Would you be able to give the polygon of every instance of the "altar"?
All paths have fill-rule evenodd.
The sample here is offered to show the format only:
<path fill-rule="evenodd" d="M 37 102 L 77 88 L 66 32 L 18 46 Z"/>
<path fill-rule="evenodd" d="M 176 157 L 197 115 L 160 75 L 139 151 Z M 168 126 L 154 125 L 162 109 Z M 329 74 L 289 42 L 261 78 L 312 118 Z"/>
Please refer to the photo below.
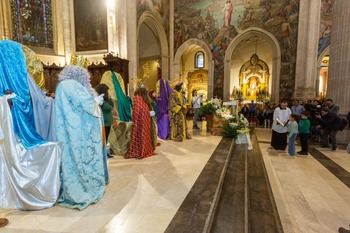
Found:
<path fill-rule="evenodd" d="M 235 143 L 238 144 L 248 144 L 248 150 L 252 150 L 253 149 L 250 137 L 249 129 L 245 129 L 247 130 L 239 130 L 237 131 L 238 133 Z"/>
<path fill-rule="evenodd" d="M 223 106 L 226 106 L 227 108 L 231 108 L 232 115 L 233 114 L 237 114 L 238 112 L 238 101 L 236 100 L 231 100 L 233 101 L 223 102 Z"/>

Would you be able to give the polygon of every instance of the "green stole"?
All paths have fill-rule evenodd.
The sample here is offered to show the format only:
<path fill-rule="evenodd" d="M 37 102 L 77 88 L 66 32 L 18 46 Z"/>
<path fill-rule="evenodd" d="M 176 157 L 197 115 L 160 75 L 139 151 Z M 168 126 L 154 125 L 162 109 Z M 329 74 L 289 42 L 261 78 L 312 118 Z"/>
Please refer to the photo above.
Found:
<path fill-rule="evenodd" d="M 132 103 L 131 98 L 125 95 L 115 74 L 113 71 L 111 71 L 113 80 L 113 82 L 117 98 L 118 105 L 118 109 L 119 117 L 121 121 L 127 122 L 131 121 L 131 113 Z"/>

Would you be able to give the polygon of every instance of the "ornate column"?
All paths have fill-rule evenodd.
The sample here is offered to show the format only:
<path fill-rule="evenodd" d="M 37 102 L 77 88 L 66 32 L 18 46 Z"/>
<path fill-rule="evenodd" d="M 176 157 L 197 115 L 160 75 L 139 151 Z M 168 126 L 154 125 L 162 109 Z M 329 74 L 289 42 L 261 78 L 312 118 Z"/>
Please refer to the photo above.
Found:
<path fill-rule="evenodd" d="M 52 0 L 52 14 L 53 34 L 53 40 L 54 44 L 53 48 L 55 52 L 55 54 L 64 56 L 65 52 L 65 47 L 64 30 L 64 26 L 62 22 L 63 16 L 64 8 L 61 1 L 56 0 Z"/>
<path fill-rule="evenodd" d="M 327 93 L 326 97 L 334 100 L 332 101 L 340 106 L 340 115 L 346 115 L 350 110 L 350 94 L 349 90 L 350 82 L 350 29 L 348 23 L 350 20 L 350 0 L 336 0 L 333 9 L 333 19 L 331 35 L 330 55 L 329 72 L 328 82 Z"/>
<path fill-rule="evenodd" d="M 300 1 L 299 21 L 298 32 L 298 42 L 297 53 L 296 70 L 295 81 L 294 98 L 303 100 L 312 99 L 316 99 L 316 91 L 315 87 L 317 78 L 319 74 L 317 72 L 317 54 L 319 35 L 320 14 L 321 0 L 310 0 L 308 1 Z"/>
<path fill-rule="evenodd" d="M 132 34 L 137 27 L 136 21 L 136 5 L 135 1 L 116 1 L 116 12 L 115 10 L 116 17 L 116 21 L 117 29 L 116 27 L 117 33 L 116 31 L 117 38 L 115 38 L 117 47 L 117 52 L 121 58 L 126 59 L 130 57 L 129 52 L 129 37 L 130 33 L 129 30 L 130 30 Z M 133 16 L 135 19 L 132 19 Z M 130 45 L 133 46 L 133 44 Z"/>
<path fill-rule="evenodd" d="M 169 3 L 169 40 L 168 38 L 169 44 L 169 76 L 167 79 L 171 80 L 175 78 L 174 71 L 174 49 L 174 10 L 175 12 L 174 5 L 174 0 L 170 0 Z"/>
<path fill-rule="evenodd" d="M 71 56 L 74 52 L 74 46 L 75 46 L 72 42 L 74 37 L 73 33 L 75 30 L 74 31 L 74 26 L 71 22 L 71 17 L 74 17 L 73 6 L 73 1 L 67 0 L 62 0 L 62 6 L 66 6 L 62 8 L 63 10 L 62 15 L 63 33 L 64 47 L 65 61 L 68 65 L 69 64 Z M 63 65 L 65 64 L 60 64 Z"/>
<path fill-rule="evenodd" d="M 10 1 L 2 1 L 0 4 L 0 40 L 6 40 L 11 39 L 11 35 L 12 31 L 11 30 L 12 26 L 11 23 L 11 16 Z"/>
<path fill-rule="evenodd" d="M 116 4 L 114 0 L 110 0 L 112 1 L 107 1 L 107 19 L 108 39 L 108 51 L 109 53 L 113 53 L 116 55 L 118 54 L 119 56 L 119 52 L 117 44 L 117 27 L 116 23 L 120 21 L 119 18 L 117 21 L 116 16 L 117 7 Z"/>
<path fill-rule="evenodd" d="M 127 57 L 124 58 L 129 60 L 129 82 L 130 93 L 134 93 L 136 87 L 138 72 L 138 58 L 139 60 L 138 51 L 138 36 L 137 29 L 138 25 L 137 18 L 137 1 L 124 0 L 124 4 L 127 5 L 127 9 L 125 11 L 127 16 L 124 21 L 125 21 L 125 25 L 127 29 L 124 34 L 125 34 L 127 40 L 124 42 L 127 49 Z"/>

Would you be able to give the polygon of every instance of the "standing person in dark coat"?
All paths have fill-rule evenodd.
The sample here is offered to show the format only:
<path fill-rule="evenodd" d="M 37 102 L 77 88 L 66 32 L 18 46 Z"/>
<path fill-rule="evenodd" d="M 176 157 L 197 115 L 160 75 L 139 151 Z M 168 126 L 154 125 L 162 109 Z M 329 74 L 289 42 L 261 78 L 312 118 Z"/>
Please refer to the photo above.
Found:
<path fill-rule="evenodd" d="M 248 118 L 249 116 L 249 108 L 247 104 L 245 104 L 242 108 L 240 112 L 243 114 L 245 118 Z"/>
<path fill-rule="evenodd" d="M 335 113 L 337 116 L 339 113 L 339 106 L 336 104 L 334 104 L 332 99 L 327 99 L 325 103 L 329 110 L 331 112 Z"/>
<path fill-rule="evenodd" d="M 320 147 L 328 147 L 329 143 L 328 136 L 330 137 L 332 144 L 332 151 L 336 150 L 336 135 L 339 129 L 340 125 L 340 119 L 335 113 L 331 112 L 330 112 L 328 108 L 322 108 L 321 110 L 321 114 L 319 115 L 315 115 L 315 117 L 319 119 L 321 123 L 316 127 L 322 129 L 322 136 L 323 142 Z"/>

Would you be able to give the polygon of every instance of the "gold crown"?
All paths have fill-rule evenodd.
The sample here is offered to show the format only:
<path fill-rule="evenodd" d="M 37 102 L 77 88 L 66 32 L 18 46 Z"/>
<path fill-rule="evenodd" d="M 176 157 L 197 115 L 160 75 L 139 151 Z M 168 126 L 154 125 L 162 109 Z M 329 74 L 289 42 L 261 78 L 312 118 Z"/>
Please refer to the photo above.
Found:
<path fill-rule="evenodd" d="M 81 55 L 72 55 L 70 61 L 70 65 L 74 65 L 82 67 L 87 69 L 89 65 L 89 62 L 87 58 L 85 58 Z"/>

